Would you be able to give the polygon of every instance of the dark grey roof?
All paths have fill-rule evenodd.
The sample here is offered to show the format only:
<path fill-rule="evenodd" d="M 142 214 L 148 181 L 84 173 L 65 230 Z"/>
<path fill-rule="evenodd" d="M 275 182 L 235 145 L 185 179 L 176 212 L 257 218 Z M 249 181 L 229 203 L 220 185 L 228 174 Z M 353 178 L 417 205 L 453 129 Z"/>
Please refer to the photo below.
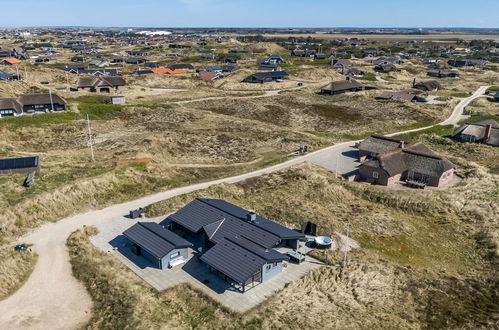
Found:
<path fill-rule="evenodd" d="M 209 239 L 217 232 L 220 227 L 225 221 L 225 219 L 220 219 L 222 220 L 219 220 L 210 224 L 203 226 L 203 229 Z"/>
<path fill-rule="evenodd" d="M 287 257 L 272 249 L 266 249 L 255 247 L 250 244 L 254 244 L 243 239 L 242 238 L 226 238 L 222 240 L 204 254 L 199 258 L 204 262 L 218 270 L 239 283 L 244 283 L 256 273 L 261 270 L 262 266 L 269 262 L 275 262 L 289 259 Z"/>
<path fill-rule="evenodd" d="M 188 204 L 177 212 L 169 217 L 169 219 L 193 232 L 197 232 L 202 229 L 204 229 L 210 241 L 214 243 L 219 242 L 225 237 L 233 237 L 242 235 L 265 247 L 274 247 L 280 240 L 279 236 L 273 234 L 259 227 L 255 224 L 245 221 L 207 203 L 201 199 L 196 199 Z M 295 234 L 301 235 L 299 232 Z"/>
<path fill-rule="evenodd" d="M 0 99 L 0 110 L 10 109 L 14 109 L 18 115 L 22 113 L 22 106 L 16 99 L 10 98 L 3 98 L 5 99 Z"/>
<path fill-rule="evenodd" d="M 0 80 L 10 80 L 11 76 L 11 75 L 5 72 L 0 70 Z"/>
<path fill-rule="evenodd" d="M 295 231 L 270 220 L 263 217 L 259 215 L 256 215 L 256 220 L 250 223 L 256 226 L 277 236 L 282 239 L 286 239 L 303 238 L 304 236 L 302 233 Z M 249 211 L 240 207 L 230 203 L 224 200 L 218 199 L 199 199 L 202 201 L 224 212 L 229 214 L 242 220 L 246 220 Z"/>
<path fill-rule="evenodd" d="M 203 227 L 210 224 L 220 220 L 227 216 L 223 212 L 210 206 L 203 202 L 198 199 L 195 199 L 179 210 L 175 213 L 169 216 L 168 218 L 189 230 L 195 233 L 199 232 Z"/>
<path fill-rule="evenodd" d="M 282 79 L 288 76 L 288 73 L 284 71 L 272 71 L 270 72 L 263 72 L 255 73 L 245 78 L 243 81 L 248 82 L 255 81 L 269 81 L 277 79 Z"/>
<path fill-rule="evenodd" d="M 223 65 L 219 66 L 211 66 L 206 68 L 206 71 L 210 72 L 213 71 L 232 72 L 240 69 L 240 66 L 236 65 Z"/>
<path fill-rule="evenodd" d="M 162 258 L 170 252 L 175 249 L 191 247 L 191 243 L 172 232 L 153 222 L 138 222 L 123 233 L 126 237 L 149 252 L 154 256 L 158 258 Z"/>
<path fill-rule="evenodd" d="M 258 244 L 267 248 L 273 247 L 279 243 L 280 239 L 279 237 L 254 225 L 251 223 L 227 214 L 225 214 L 223 219 L 221 219 L 218 229 L 214 226 L 208 226 L 208 231 L 210 231 L 212 235 L 208 236 L 211 242 L 217 243 L 227 237 L 232 237 L 244 235 L 244 236 Z"/>
<path fill-rule="evenodd" d="M 426 91 L 440 90 L 443 89 L 441 85 L 438 81 L 434 80 L 428 80 L 430 81 L 425 81 L 417 83 L 414 86 L 414 88 Z"/>
<path fill-rule="evenodd" d="M 172 64 L 168 65 L 168 68 L 172 70 L 184 69 L 188 69 L 190 70 L 194 69 L 193 65 L 188 63 L 175 63 L 177 64 Z"/>
<path fill-rule="evenodd" d="M 398 57 L 392 56 L 384 56 L 372 61 L 372 63 L 378 65 L 376 64 L 391 63 L 401 63 L 405 62 Z"/>
<path fill-rule="evenodd" d="M 155 72 L 149 69 L 146 70 L 138 70 L 133 72 L 133 74 L 138 75 L 152 74 Z"/>
<path fill-rule="evenodd" d="M 352 80 L 334 81 L 322 87 L 321 86 L 321 90 L 338 91 L 339 91 L 362 88 L 361 84 L 355 80 L 351 79 Z"/>
<path fill-rule="evenodd" d="M 41 94 L 24 94 L 19 96 L 17 100 L 24 106 L 28 105 L 45 104 L 55 103 L 58 104 L 66 104 L 66 103 L 61 97 L 56 94 L 43 93 Z"/>
<path fill-rule="evenodd" d="M 264 259 L 267 263 L 272 262 L 277 262 L 285 260 L 289 260 L 289 257 L 271 248 L 266 248 L 256 243 L 249 239 L 244 236 L 239 236 L 232 238 L 226 238 L 230 241 L 242 247 Z"/>
<path fill-rule="evenodd" d="M 111 87 L 124 86 L 126 83 L 124 78 L 119 76 L 102 76 L 87 76 L 79 78 L 77 82 L 78 88 L 97 87 Z"/>
<path fill-rule="evenodd" d="M 35 167 L 39 167 L 39 157 L 37 156 L 34 156 L 30 157 L 16 158 L 0 159 L 0 170 L 6 170 L 24 168 Z"/>
<path fill-rule="evenodd" d="M 385 72 L 389 72 L 396 71 L 398 70 L 396 66 L 394 64 L 390 63 L 385 63 L 387 64 L 380 64 L 375 66 L 374 70 L 376 71 Z"/>

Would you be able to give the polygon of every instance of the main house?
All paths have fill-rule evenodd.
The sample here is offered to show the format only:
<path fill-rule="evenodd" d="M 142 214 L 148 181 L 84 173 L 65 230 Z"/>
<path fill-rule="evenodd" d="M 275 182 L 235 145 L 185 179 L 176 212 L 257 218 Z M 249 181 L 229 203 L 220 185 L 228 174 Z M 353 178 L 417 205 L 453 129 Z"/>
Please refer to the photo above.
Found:
<path fill-rule="evenodd" d="M 358 145 L 360 165 L 359 168 L 359 178 L 364 181 L 382 185 L 391 185 L 398 182 L 405 182 L 411 185 L 416 185 L 421 187 L 428 186 L 433 186 L 438 187 L 450 181 L 454 175 L 454 171 L 456 166 L 446 159 L 437 154 L 420 142 L 415 142 L 409 143 L 405 141 L 384 136 L 376 136 L 374 135 L 364 140 Z"/>
<path fill-rule="evenodd" d="M 77 84 L 78 90 L 88 90 L 91 92 L 110 93 L 111 90 L 118 90 L 122 86 L 126 85 L 125 78 L 118 76 L 107 76 L 99 75 L 97 76 L 88 76 L 79 78 Z"/>
<path fill-rule="evenodd" d="M 335 68 L 345 70 L 343 69 L 351 68 L 352 66 L 352 64 L 350 60 L 348 59 L 332 59 L 331 64 L 331 66 Z"/>
<path fill-rule="evenodd" d="M 452 59 L 448 61 L 448 64 L 454 67 L 481 67 L 485 66 L 488 62 L 487 60 L 479 59 Z"/>
<path fill-rule="evenodd" d="M 305 235 L 298 231 L 290 229 L 247 210 L 220 199 L 213 199 L 197 198 L 164 220 L 159 227 L 155 227 L 156 236 L 164 236 L 160 240 L 146 233 L 144 229 L 134 226 L 123 233 L 138 247 L 132 247 L 135 251 L 139 248 L 142 254 L 144 250 L 148 259 L 153 260 L 157 268 L 165 267 L 172 259 L 172 253 L 178 258 L 183 258 L 175 263 L 185 262 L 187 253 L 183 250 L 188 246 L 181 237 L 185 237 L 189 241 L 193 241 L 202 246 L 202 253 L 198 259 L 205 264 L 208 270 L 242 292 L 249 288 L 266 281 L 284 271 L 283 261 L 290 260 L 288 256 L 277 251 L 276 248 L 285 247 L 292 249 L 298 248 L 300 240 L 305 239 Z M 144 232 L 142 240 L 132 234 L 138 230 Z M 162 243 L 165 247 L 158 252 L 155 246 Z"/>
<path fill-rule="evenodd" d="M 387 73 L 399 71 L 399 69 L 392 63 L 381 63 L 383 64 L 379 64 L 374 67 L 374 71 L 380 73 Z"/>
<path fill-rule="evenodd" d="M 247 77 L 243 80 L 243 82 L 254 83 L 264 83 L 278 81 L 285 79 L 288 77 L 288 73 L 284 71 L 271 71 L 269 72 L 261 72 L 253 74 Z"/>
<path fill-rule="evenodd" d="M 458 128 L 454 133 L 453 136 L 454 139 L 462 142 L 481 143 L 493 146 L 499 146 L 499 125 L 496 121 L 492 120 L 485 120 L 485 121 L 474 123 L 467 123 Z"/>
<path fill-rule="evenodd" d="M 321 94 L 333 95 L 340 94 L 348 92 L 353 92 L 362 91 L 364 88 L 360 83 L 354 80 L 347 76 L 347 79 L 342 81 L 334 81 L 322 87 L 321 88 Z"/>
<path fill-rule="evenodd" d="M 455 71 L 456 70 L 438 69 L 430 69 L 427 71 L 427 75 L 432 77 L 443 78 L 457 78 L 460 76 L 459 72 Z"/>
<path fill-rule="evenodd" d="M 413 83 L 413 88 L 428 92 L 433 91 L 442 90 L 443 88 L 441 84 L 437 81 L 436 80 L 432 80 L 424 81 L 416 83 L 415 79 Z"/>
<path fill-rule="evenodd" d="M 48 93 L 44 93 L 40 94 L 28 94 L 20 95 L 17 99 L 13 98 L 8 98 L 0 99 L 0 117 L 11 116 L 18 116 L 27 113 L 59 111 L 65 110 L 66 101 L 56 94 Z"/>
<path fill-rule="evenodd" d="M 413 102 L 418 100 L 418 97 L 413 91 L 409 90 L 404 90 L 400 91 L 387 91 L 380 94 L 376 99 L 385 100 L 394 100 L 409 101 Z"/>
<path fill-rule="evenodd" d="M 188 63 L 174 63 L 176 64 L 172 64 L 168 65 L 168 68 L 171 70 L 193 70 L 194 68 L 192 64 Z"/>

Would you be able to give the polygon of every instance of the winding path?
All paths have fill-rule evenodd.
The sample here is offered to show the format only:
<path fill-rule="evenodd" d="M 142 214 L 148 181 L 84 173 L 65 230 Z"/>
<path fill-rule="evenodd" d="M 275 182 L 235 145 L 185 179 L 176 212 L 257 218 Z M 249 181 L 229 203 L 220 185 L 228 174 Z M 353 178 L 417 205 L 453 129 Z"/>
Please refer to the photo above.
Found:
<path fill-rule="evenodd" d="M 343 156 L 348 151 L 354 141 L 349 141 L 325 148 L 279 164 L 252 172 L 236 176 L 169 190 L 128 202 L 111 206 L 106 208 L 72 216 L 59 221 L 41 226 L 22 238 L 23 242 L 34 244 L 34 250 L 39 256 L 38 261 L 31 275 L 24 285 L 10 297 L 0 302 L 0 329 L 71 329 L 84 325 L 89 319 L 91 315 L 92 302 L 83 285 L 72 276 L 68 252 L 65 244 L 68 236 L 74 231 L 84 226 L 96 225 L 103 221 L 125 214 L 130 210 L 176 196 L 202 189 L 221 183 L 233 183 L 290 167 L 308 160 L 319 165 L 327 159 L 328 163 Z M 456 124 L 460 119 L 464 107 L 472 101 L 482 95 L 488 86 L 482 86 L 471 96 L 463 100 L 457 105 L 449 118 L 444 121 L 439 125 Z M 391 135 L 422 130 L 429 127 L 424 127 L 403 132 L 398 132 Z"/>

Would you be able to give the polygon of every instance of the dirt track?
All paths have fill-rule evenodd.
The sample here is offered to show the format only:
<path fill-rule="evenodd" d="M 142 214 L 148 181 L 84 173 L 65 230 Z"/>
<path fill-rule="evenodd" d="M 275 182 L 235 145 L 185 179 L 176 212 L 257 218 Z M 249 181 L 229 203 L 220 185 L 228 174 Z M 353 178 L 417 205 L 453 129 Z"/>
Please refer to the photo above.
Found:
<path fill-rule="evenodd" d="M 68 253 L 65 244 L 70 233 L 84 226 L 95 225 L 105 220 L 126 214 L 130 210 L 173 197 L 221 183 L 232 183 L 280 170 L 307 161 L 318 163 L 326 158 L 330 160 L 342 157 L 343 153 L 350 148 L 352 141 L 350 141 L 322 149 L 271 167 L 232 177 L 174 189 L 141 198 L 137 200 L 111 206 L 101 210 L 92 211 L 63 219 L 56 223 L 46 224 L 21 239 L 25 242 L 34 244 L 34 249 L 39 255 L 37 264 L 33 272 L 23 287 L 10 297 L 0 302 L 0 329 L 71 329 L 83 325 L 90 317 L 92 305 L 92 301 L 82 285 L 72 276 Z M 455 124 L 460 118 L 464 107 L 484 92 L 488 86 L 482 86 L 471 96 L 461 101 L 448 119 L 441 123 L 442 125 Z M 409 131 L 415 131 L 425 129 L 425 127 Z M 400 134 L 406 132 L 398 132 L 390 135 Z"/>

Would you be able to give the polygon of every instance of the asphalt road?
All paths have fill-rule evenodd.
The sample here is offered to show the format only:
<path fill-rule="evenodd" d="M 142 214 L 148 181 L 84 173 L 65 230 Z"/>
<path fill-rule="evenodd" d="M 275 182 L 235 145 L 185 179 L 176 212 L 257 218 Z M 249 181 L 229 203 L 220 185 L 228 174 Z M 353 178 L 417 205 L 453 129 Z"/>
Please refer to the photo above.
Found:
<path fill-rule="evenodd" d="M 92 302 L 83 285 L 72 276 L 68 252 L 65 244 L 68 236 L 74 231 L 85 226 L 95 225 L 114 218 L 120 218 L 130 210 L 163 200 L 221 183 L 233 183 L 283 169 L 307 161 L 320 165 L 343 174 L 355 169 L 356 165 L 355 158 L 356 154 L 352 147 L 356 141 L 351 141 L 324 148 L 267 168 L 236 176 L 169 190 L 128 202 L 114 205 L 100 210 L 96 210 L 68 217 L 55 223 L 51 223 L 41 226 L 19 240 L 34 245 L 33 249 L 39 256 L 38 261 L 30 277 L 20 289 L 8 298 L 0 302 L 0 329 L 71 329 L 76 328 L 86 323 L 91 315 Z M 482 86 L 470 97 L 462 100 L 454 110 L 451 116 L 440 124 L 456 124 L 459 120 L 464 107 L 475 98 L 480 97 L 488 86 Z M 392 135 L 421 130 L 427 127 L 390 134 Z"/>

